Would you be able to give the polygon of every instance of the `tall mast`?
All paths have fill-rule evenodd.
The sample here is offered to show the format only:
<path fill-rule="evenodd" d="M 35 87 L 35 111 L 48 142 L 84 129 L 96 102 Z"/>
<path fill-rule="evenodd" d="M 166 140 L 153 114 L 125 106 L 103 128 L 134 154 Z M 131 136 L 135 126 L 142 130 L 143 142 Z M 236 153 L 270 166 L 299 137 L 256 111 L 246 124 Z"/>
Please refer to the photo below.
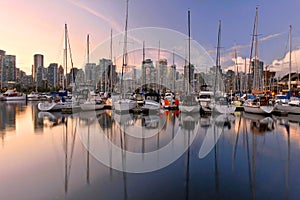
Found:
<path fill-rule="evenodd" d="M 220 65 L 220 50 L 221 34 L 221 20 L 219 20 L 218 38 L 217 45 L 217 49 L 216 64 L 215 74 L 214 89 L 214 97 L 216 94 L 216 88 L 218 83 L 217 78 L 218 80 L 218 76 Z"/>
<path fill-rule="evenodd" d="M 175 57 L 174 48 L 173 50 L 173 54 L 172 67 L 173 65 L 172 74 L 173 86 L 172 90 L 175 94 L 175 78 L 176 74 L 175 63 Z"/>
<path fill-rule="evenodd" d="M 253 73 L 254 71 L 253 78 L 253 89 L 257 90 L 261 90 L 262 89 L 261 86 L 260 73 L 258 67 L 259 63 L 258 52 L 258 35 L 257 31 L 258 21 L 258 9 L 256 6 L 256 12 L 254 26 L 252 41 L 251 50 L 251 58 L 252 56 L 253 41 L 255 44 L 255 55 L 253 61 L 254 64 L 253 69 L 254 67 Z M 251 60 L 250 61 L 251 63 Z"/>
<path fill-rule="evenodd" d="M 89 33 L 87 36 L 87 63 L 89 63 Z"/>
<path fill-rule="evenodd" d="M 191 71 L 190 67 L 191 69 L 190 56 L 190 10 L 188 10 L 188 86 L 187 88 L 188 94 L 190 93 L 189 89 L 191 82 Z"/>
<path fill-rule="evenodd" d="M 113 31 L 111 28 L 111 34 L 110 49 L 110 58 L 111 62 L 110 67 L 110 91 L 112 95 L 113 89 L 113 70 L 112 72 L 113 66 L 113 62 L 112 58 L 113 60 L 112 55 L 113 55 L 112 50 L 113 52 L 112 47 L 112 37 Z"/>
<path fill-rule="evenodd" d="M 292 45 L 292 27 L 290 24 L 289 37 L 289 81 L 288 88 L 290 94 L 291 91 L 291 64 L 292 66 L 291 61 Z"/>
<path fill-rule="evenodd" d="M 65 24 L 65 45 L 64 49 L 65 59 L 65 67 L 66 73 L 65 73 L 66 75 L 62 76 L 64 77 L 63 84 L 63 90 L 65 89 L 64 87 L 65 85 L 64 84 L 66 79 L 66 84 L 67 84 L 67 56 L 68 58 L 67 51 L 67 42 L 68 44 L 67 39 L 67 24 Z"/>
<path fill-rule="evenodd" d="M 239 71 L 237 59 L 237 52 L 235 47 L 235 58 L 236 72 L 236 90 L 234 91 L 239 91 L 240 93 L 240 89 L 239 76 Z"/>
<path fill-rule="evenodd" d="M 124 98 L 124 92 L 123 83 L 123 79 L 124 69 L 127 65 L 127 37 L 128 21 L 128 8 L 129 0 L 126 0 L 126 10 L 125 19 L 126 17 L 125 26 L 124 42 L 123 51 L 123 59 L 121 79 L 121 90 L 123 91 L 122 94 L 122 98 Z"/>
<path fill-rule="evenodd" d="M 145 41 L 143 41 L 143 65 L 145 62 Z"/>
<path fill-rule="evenodd" d="M 256 25 L 256 21 L 258 9 L 256 6 L 256 14 L 254 24 L 252 36 L 251 45 L 250 51 L 249 64 L 248 75 L 247 86 L 247 90 L 250 90 L 250 78 L 251 70 L 252 62 L 253 46 L 255 39 L 255 33 Z M 253 72 L 254 74 L 254 69 Z M 255 66 L 255 63 L 254 64 Z"/>

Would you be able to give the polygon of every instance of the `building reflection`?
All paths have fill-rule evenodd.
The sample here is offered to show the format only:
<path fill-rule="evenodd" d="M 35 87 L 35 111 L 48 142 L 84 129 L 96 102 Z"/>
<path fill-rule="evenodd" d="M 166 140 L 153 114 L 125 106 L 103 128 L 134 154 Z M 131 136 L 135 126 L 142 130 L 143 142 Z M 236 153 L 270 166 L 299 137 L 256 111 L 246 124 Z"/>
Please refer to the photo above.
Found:
<path fill-rule="evenodd" d="M 25 102 L 21 102 L 0 102 L 0 108 L 1 106 L 0 113 L 0 132 L 3 143 L 5 138 L 5 137 L 8 132 L 13 133 L 15 132 L 16 128 L 16 118 L 20 115 L 25 112 L 26 107 L 25 106 Z"/>

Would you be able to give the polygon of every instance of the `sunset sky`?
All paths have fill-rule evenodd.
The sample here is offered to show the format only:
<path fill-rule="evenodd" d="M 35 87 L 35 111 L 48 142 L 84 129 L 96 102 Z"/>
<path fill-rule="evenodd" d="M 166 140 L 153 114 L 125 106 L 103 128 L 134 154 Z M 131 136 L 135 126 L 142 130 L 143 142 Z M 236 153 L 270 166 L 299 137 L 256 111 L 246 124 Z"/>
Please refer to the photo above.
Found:
<path fill-rule="evenodd" d="M 224 69 L 232 68 L 235 45 L 236 44 L 239 58 L 237 62 L 242 63 L 244 59 L 250 55 L 250 46 L 256 5 L 259 9 L 259 20 L 258 24 L 259 40 L 259 58 L 264 61 L 266 65 L 273 64 L 273 70 L 280 71 L 279 75 L 284 73 L 287 68 L 288 36 L 289 25 L 293 25 L 293 71 L 297 71 L 297 66 L 300 61 L 300 13 L 300 0 L 275 1 L 271 0 L 251 0 L 246 1 L 234 0 L 222 1 L 218 0 L 129 0 L 129 16 L 128 29 L 147 27 L 161 27 L 170 29 L 187 34 L 187 9 L 191 10 L 191 37 L 208 51 L 213 59 L 215 59 L 215 48 L 217 44 L 218 21 L 222 20 L 221 52 L 222 60 L 222 65 Z M 0 49 L 5 50 L 7 54 L 17 55 L 17 66 L 30 75 L 33 62 L 33 55 L 38 52 L 44 55 L 46 68 L 52 62 L 61 64 L 63 59 L 63 50 L 64 24 L 67 23 L 69 32 L 74 64 L 77 67 L 81 68 L 86 61 L 86 34 L 91 34 L 90 46 L 91 50 L 110 37 L 110 30 L 113 29 L 114 34 L 124 31 L 125 17 L 125 0 L 53 0 L 49 1 L 33 0 L 11 0 L 9 1 L 0 1 L 0 16 L 1 20 L 0 33 Z M 109 57 L 108 53 L 102 57 Z"/>

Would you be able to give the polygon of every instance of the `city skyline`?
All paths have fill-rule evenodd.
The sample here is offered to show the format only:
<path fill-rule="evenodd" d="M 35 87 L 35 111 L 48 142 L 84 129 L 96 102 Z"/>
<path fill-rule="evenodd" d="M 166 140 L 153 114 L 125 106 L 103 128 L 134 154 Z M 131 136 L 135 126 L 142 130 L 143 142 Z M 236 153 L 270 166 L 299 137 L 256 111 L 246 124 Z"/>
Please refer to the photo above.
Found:
<path fill-rule="evenodd" d="M 267 65 L 273 65 L 273 71 L 279 71 L 278 75 L 285 74 L 288 67 L 287 61 L 288 57 L 288 31 L 289 25 L 293 25 L 293 71 L 297 71 L 300 40 L 299 22 L 297 22 L 297 8 L 299 8 L 300 2 L 296 0 L 291 0 L 283 2 L 261 1 L 238 1 L 232 0 L 225 3 L 218 1 L 199 1 L 193 0 L 185 2 L 175 2 L 168 0 L 162 2 L 155 0 L 150 2 L 143 0 L 139 1 L 129 0 L 129 29 L 145 27 L 161 27 L 187 34 L 187 10 L 191 9 L 191 38 L 202 45 L 210 54 L 213 60 L 215 59 L 215 50 L 217 38 L 217 31 L 218 21 L 222 19 L 221 60 L 223 69 L 231 69 L 234 64 L 234 50 L 237 49 L 238 61 L 241 65 L 250 54 L 250 45 L 256 6 L 258 6 L 259 14 L 258 30 L 259 34 L 259 58 Z M 0 49 L 5 50 L 7 55 L 16 55 L 17 66 L 28 74 L 31 74 L 31 68 L 34 62 L 33 58 L 34 54 L 44 54 L 44 65 L 47 66 L 51 63 L 63 64 L 63 31 L 64 23 L 68 23 L 72 51 L 74 63 L 74 67 L 83 68 L 86 61 L 86 35 L 91 33 L 91 51 L 110 37 L 110 30 L 117 34 L 123 31 L 125 20 L 125 0 L 101 1 L 96 2 L 92 1 L 67 0 L 63 1 L 40 1 L 29 0 L 25 2 L 18 0 L 0 2 L 0 7 L 5 9 L 1 10 L 0 15 L 3 24 L 0 28 L 1 35 L 0 40 Z M 109 58 L 109 51 L 106 55 L 99 55 L 99 59 L 103 57 Z"/>

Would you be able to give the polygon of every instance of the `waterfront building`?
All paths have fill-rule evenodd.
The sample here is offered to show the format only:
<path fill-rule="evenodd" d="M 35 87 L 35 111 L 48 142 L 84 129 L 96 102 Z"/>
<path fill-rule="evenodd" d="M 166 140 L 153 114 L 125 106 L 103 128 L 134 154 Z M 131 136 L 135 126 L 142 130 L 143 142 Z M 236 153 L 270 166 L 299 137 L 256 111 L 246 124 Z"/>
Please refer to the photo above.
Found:
<path fill-rule="evenodd" d="M 297 94 L 295 93 L 299 94 L 300 90 L 300 73 L 293 72 L 292 74 L 291 72 L 291 92 Z M 287 74 L 282 77 L 283 78 L 279 78 L 277 87 L 275 86 L 274 85 L 275 89 L 273 90 L 277 90 L 279 92 L 288 92 L 289 76 L 289 74 Z"/>
<path fill-rule="evenodd" d="M 264 66 L 264 62 L 259 60 L 260 59 L 254 59 L 251 63 L 251 73 L 248 77 L 248 88 L 250 91 L 254 89 L 255 90 L 263 90 L 264 83 L 263 82 L 263 76 Z"/>
<path fill-rule="evenodd" d="M 110 66 L 114 65 L 110 59 L 103 58 L 99 60 L 99 65 L 96 66 L 96 83 L 98 83 L 98 85 L 101 91 L 107 91 L 109 87 L 109 78 Z M 127 71 L 123 72 L 126 73 L 126 72 Z"/>
<path fill-rule="evenodd" d="M 35 54 L 34 57 L 34 63 L 32 67 L 32 70 L 33 82 L 37 82 L 37 75 L 38 69 L 40 66 L 44 67 L 44 56 L 41 54 Z"/>
<path fill-rule="evenodd" d="M 274 71 L 267 70 L 267 67 L 266 70 L 262 73 L 264 74 L 263 79 L 264 86 L 264 90 L 269 91 L 274 91 L 275 87 L 274 89 L 274 83 L 275 83 L 274 79 L 275 79 L 276 72 Z"/>
<path fill-rule="evenodd" d="M 166 87 L 172 91 L 175 92 L 176 86 L 175 88 L 176 76 L 176 65 L 174 64 L 170 66 L 167 69 L 167 78 Z"/>
<path fill-rule="evenodd" d="M 190 81 L 190 86 L 188 87 L 193 88 L 194 88 L 193 85 L 194 74 L 195 68 L 193 64 L 190 64 L 190 69 L 189 71 L 189 66 L 188 64 L 184 66 L 184 78 L 186 83 L 189 84 L 189 79 Z"/>
<path fill-rule="evenodd" d="M 146 59 L 146 60 L 142 62 L 142 88 L 145 90 L 149 90 L 151 89 L 156 90 L 159 88 L 153 88 L 158 86 L 156 84 L 157 82 L 157 69 L 154 67 L 153 62 L 151 59 Z"/>
<path fill-rule="evenodd" d="M 48 84 L 48 88 L 53 89 L 53 88 L 57 88 L 58 86 L 58 64 L 56 63 L 51 63 L 48 67 L 47 80 Z"/>
<path fill-rule="evenodd" d="M 16 56 L 14 55 L 5 55 L 4 57 L 2 71 L 2 82 L 3 86 L 1 87 L 9 87 L 10 84 L 15 84 L 16 80 Z"/>
<path fill-rule="evenodd" d="M 47 69 L 42 66 L 40 66 L 37 68 L 36 79 L 36 86 L 39 88 L 45 88 L 47 87 L 46 83 L 47 85 L 47 78 L 46 73 L 47 75 Z"/>
<path fill-rule="evenodd" d="M 2 85 L 2 81 L 3 83 L 2 79 L 2 75 L 3 73 L 2 72 L 4 60 L 5 52 L 4 50 L 0 50 L 0 90 L 1 90 L 3 86 Z"/>
<path fill-rule="evenodd" d="M 228 93 L 234 92 L 236 91 L 235 72 L 232 70 L 228 70 L 225 75 L 224 80 L 225 92 Z"/>
<path fill-rule="evenodd" d="M 96 63 L 86 63 L 85 68 L 85 80 L 88 85 L 92 85 L 95 86 L 96 84 Z"/>
<path fill-rule="evenodd" d="M 167 87 L 167 74 L 168 76 L 167 69 L 167 59 L 159 59 L 156 64 L 157 68 L 156 66 L 157 72 L 157 79 L 155 79 L 159 82 L 157 82 L 160 87 L 159 89 L 161 90 L 166 87 Z"/>
<path fill-rule="evenodd" d="M 58 69 L 58 87 L 63 88 L 65 88 L 65 82 L 64 69 L 61 64 Z"/>

